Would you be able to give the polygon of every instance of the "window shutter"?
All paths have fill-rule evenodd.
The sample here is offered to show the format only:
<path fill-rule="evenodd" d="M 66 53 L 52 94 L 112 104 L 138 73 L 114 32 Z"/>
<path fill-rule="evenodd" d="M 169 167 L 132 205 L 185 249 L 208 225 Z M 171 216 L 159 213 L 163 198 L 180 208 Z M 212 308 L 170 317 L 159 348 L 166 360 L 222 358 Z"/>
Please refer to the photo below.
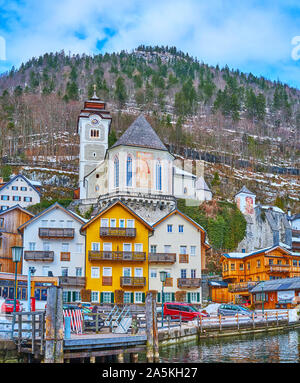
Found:
<path fill-rule="evenodd" d="M 200 302 L 200 293 L 198 291 L 197 296 L 197 302 Z"/>
<path fill-rule="evenodd" d="M 134 294 L 132 291 L 131 296 L 131 303 L 134 303 Z"/>
<path fill-rule="evenodd" d="M 187 302 L 190 303 L 191 303 L 191 297 L 189 291 L 187 294 Z"/>
<path fill-rule="evenodd" d="M 161 302 L 161 294 L 162 293 L 158 292 L 157 297 L 157 302 Z"/>
<path fill-rule="evenodd" d="M 114 293 L 111 293 L 111 303 L 114 303 Z"/>
<path fill-rule="evenodd" d="M 103 303 L 103 292 L 101 292 L 100 295 L 100 303 Z"/>
<path fill-rule="evenodd" d="M 145 303 L 145 293 L 142 293 L 142 303 Z"/>
<path fill-rule="evenodd" d="M 68 291 L 67 297 L 67 301 L 70 302 L 71 302 L 71 291 Z"/>
<path fill-rule="evenodd" d="M 76 291 L 73 291 L 72 294 L 72 301 L 75 302 L 76 300 Z"/>
<path fill-rule="evenodd" d="M 175 302 L 175 293 L 172 293 L 172 302 Z"/>

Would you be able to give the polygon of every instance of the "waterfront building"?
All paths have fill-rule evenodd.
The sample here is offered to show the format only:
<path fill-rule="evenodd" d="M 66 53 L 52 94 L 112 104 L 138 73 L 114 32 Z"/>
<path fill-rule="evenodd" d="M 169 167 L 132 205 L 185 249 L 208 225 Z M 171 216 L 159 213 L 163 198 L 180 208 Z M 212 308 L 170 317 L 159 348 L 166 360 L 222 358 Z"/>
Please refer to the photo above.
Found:
<path fill-rule="evenodd" d="M 80 292 L 85 286 L 85 237 L 80 233 L 80 229 L 86 220 L 57 203 L 46 209 L 19 227 L 19 231 L 22 235 L 24 248 L 23 255 L 22 274 L 28 275 L 28 267 L 36 267 L 35 276 L 53 276 L 59 278 L 59 285 L 64 288 L 63 297 L 65 302 L 81 301 Z"/>
<path fill-rule="evenodd" d="M 201 277 L 202 263 L 205 263 L 205 251 L 210 247 L 206 241 L 206 232 L 201 226 L 177 209 L 175 209 L 157 222 L 153 224 L 154 232 L 149 239 L 149 289 L 158 291 L 158 302 L 162 302 L 161 290 L 163 285 L 160 281 L 160 271 L 167 271 L 167 278 L 164 287 L 164 301 L 184 301 L 194 303 L 202 303 Z"/>
<path fill-rule="evenodd" d="M 148 258 L 149 236 L 153 231 L 152 227 L 137 214 L 122 202 L 118 200 L 105 207 L 95 216 L 82 226 L 81 231 L 86 236 L 86 286 L 85 299 L 94 303 L 144 303 L 145 299 L 145 293 L 149 290 L 148 277 Z"/>
<path fill-rule="evenodd" d="M 244 252 L 239 253 L 235 252 L 223 254 L 220 260 L 222 267 L 222 275 L 223 281 L 229 285 L 227 286 L 215 284 L 212 288 L 212 300 L 216 302 L 232 301 L 236 303 L 242 302 L 251 301 L 251 290 L 258 282 L 286 278 L 300 277 L 300 257 L 283 247 L 278 245 L 248 253 Z"/>
<path fill-rule="evenodd" d="M 24 208 L 28 207 L 30 205 L 36 204 L 40 202 L 41 193 L 40 192 L 40 182 L 38 185 L 34 185 L 35 182 L 29 180 L 21 174 L 17 174 L 19 175 L 14 176 L 7 182 L 1 184 L 0 191 L 0 211 L 6 210 L 18 204 L 20 206 Z"/>
<path fill-rule="evenodd" d="M 295 307 L 300 301 L 300 277 L 294 277 L 292 278 L 288 278 L 265 281 L 258 284 L 251 290 L 252 301 L 256 309 L 261 309 L 264 303 L 264 309 L 274 309 L 278 308 L 287 309 Z"/>
<path fill-rule="evenodd" d="M 8 209 L 0 211 L 0 272 L 11 273 L 15 273 L 15 264 L 12 259 L 11 247 L 16 246 L 22 246 L 22 236 L 18 231 L 18 227 L 31 219 L 35 215 L 30 212 L 19 205 L 16 205 Z M 20 261 L 17 266 L 17 272 L 21 273 L 22 268 L 22 264 Z"/>
<path fill-rule="evenodd" d="M 41 301 L 46 302 L 47 298 L 47 291 L 48 287 L 53 286 L 59 285 L 59 277 L 41 276 L 31 276 L 31 297 L 34 297 L 36 301 Z M 0 296 L 3 298 L 9 298 L 13 299 L 15 296 L 15 273 L 8 273 L 0 272 Z M 17 299 L 23 300 L 27 300 L 27 289 L 28 277 L 27 275 L 17 274 Z M 23 308 L 26 310 L 26 307 Z"/>

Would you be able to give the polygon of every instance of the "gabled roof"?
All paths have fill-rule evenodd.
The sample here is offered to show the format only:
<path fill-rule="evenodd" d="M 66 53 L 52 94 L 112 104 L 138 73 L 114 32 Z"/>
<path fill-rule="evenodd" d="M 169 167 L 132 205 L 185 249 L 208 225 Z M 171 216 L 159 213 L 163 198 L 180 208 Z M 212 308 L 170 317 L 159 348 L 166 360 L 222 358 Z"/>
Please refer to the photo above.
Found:
<path fill-rule="evenodd" d="M 206 233 L 206 230 L 200 225 L 182 212 L 178 209 L 176 208 L 173 210 L 165 216 L 163 217 L 155 223 L 154 222 L 153 227 L 157 227 L 159 224 L 173 215 L 178 213 L 180 215 L 186 220 L 192 224 L 195 227 L 205 233 Z"/>
<path fill-rule="evenodd" d="M 41 195 L 40 191 L 36 189 L 36 188 L 26 177 L 21 174 L 19 174 L 17 175 L 12 178 L 0 188 L 0 193 L 3 190 L 16 179 L 19 177 L 20 177 L 31 187 L 40 195 Z"/>
<path fill-rule="evenodd" d="M 57 202 L 56 202 L 48 208 L 36 215 L 28 221 L 19 227 L 18 230 L 21 231 L 27 226 L 34 222 L 41 217 L 51 211 L 57 208 L 58 208 L 65 212 L 80 223 L 82 224 L 82 223 L 86 222 L 86 220 L 78 215 L 69 210 L 65 208 Z"/>
<path fill-rule="evenodd" d="M 169 150 L 166 147 L 162 142 L 152 127 L 143 115 L 141 114 L 127 129 L 117 141 L 111 148 L 113 148 L 121 145 L 128 146 L 133 146 L 153 149 L 167 151 Z"/>
<path fill-rule="evenodd" d="M 235 252 L 229 253 L 225 253 L 222 255 L 226 258 L 228 258 L 235 259 L 233 258 L 242 259 L 251 256 L 256 255 L 262 253 L 266 253 L 266 254 L 278 248 L 282 250 L 284 252 L 289 255 L 291 255 L 291 252 L 279 245 L 275 245 L 270 247 L 261 249 L 254 251 L 246 253 L 241 253 Z"/>
<path fill-rule="evenodd" d="M 147 222 L 131 209 L 129 207 L 119 200 L 116 200 L 109 205 L 102 209 L 97 215 L 92 218 L 81 227 L 80 232 L 85 231 L 88 226 L 104 214 L 109 210 L 115 206 L 118 205 L 122 206 L 122 207 L 130 213 L 145 226 L 150 230 L 153 231 L 153 227 L 147 223 Z"/>
<path fill-rule="evenodd" d="M 205 181 L 204 177 L 201 176 L 197 179 L 196 184 L 196 190 L 203 190 L 211 192 L 211 191 L 206 182 Z"/>
<path fill-rule="evenodd" d="M 2 210 L 0 211 L 0 215 L 4 214 L 8 212 L 10 212 L 16 209 L 20 210 L 25 213 L 33 217 L 34 215 L 34 214 L 22 207 L 18 204 L 16 205 L 15 205 L 9 208 L 10 209 Z"/>
<path fill-rule="evenodd" d="M 249 190 L 245 185 L 244 185 L 239 192 L 234 195 L 237 195 L 241 193 L 249 194 L 252 195 L 256 195 L 256 194 L 250 191 Z"/>

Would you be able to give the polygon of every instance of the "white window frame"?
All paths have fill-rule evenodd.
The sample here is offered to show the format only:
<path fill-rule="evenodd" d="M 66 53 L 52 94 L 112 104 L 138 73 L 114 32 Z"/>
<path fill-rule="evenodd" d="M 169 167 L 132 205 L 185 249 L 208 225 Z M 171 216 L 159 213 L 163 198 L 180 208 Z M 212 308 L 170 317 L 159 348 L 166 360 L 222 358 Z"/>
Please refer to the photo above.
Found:
<path fill-rule="evenodd" d="M 105 277 L 112 277 L 112 267 L 103 267 L 102 272 L 102 276 Z"/>
<path fill-rule="evenodd" d="M 29 251 L 35 251 L 36 247 L 36 242 L 29 242 Z"/>
<path fill-rule="evenodd" d="M 132 275 L 132 271 L 131 267 L 123 267 L 122 273 L 124 274 L 121 276 L 126 277 L 131 277 Z M 129 270 L 131 272 L 129 274 L 131 275 L 125 275 L 125 270 Z"/>
<path fill-rule="evenodd" d="M 134 246 L 134 251 L 137 252 L 143 252 L 143 244 L 141 243 L 135 243 Z M 141 247 L 140 248 L 138 251 L 137 247 Z"/>
<path fill-rule="evenodd" d="M 157 269 L 150 269 L 150 270 L 149 274 L 151 279 L 156 279 L 157 277 Z"/>
<path fill-rule="evenodd" d="M 68 276 L 69 274 L 69 268 L 67 267 L 61 267 L 61 276 Z M 63 273 L 63 271 L 66 271 L 66 274 Z"/>
<path fill-rule="evenodd" d="M 197 248 L 197 246 L 191 245 L 190 248 L 190 255 L 192 256 L 196 256 Z M 196 250 L 193 252 L 192 253 L 192 248 Z"/>
<path fill-rule="evenodd" d="M 99 279 L 100 277 L 100 267 L 91 267 L 91 278 L 94 279 Z M 96 272 L 97 270 L 97 274 Z"/>
<path fill-rule="evenodd" d="M 126 220 L 124 219 L 119 219 L 119 227 L 121 228 L 125 228 L 126 226 Z"/>
<path fill-rule="evenodd" d="M 143 277 L 143 267 L 135 267 L 134 270 L 134 276 L 137 277 Z M 141 272 L 141 275 L 136 275 L 139 273 Z M 137 272 L 138 270 L 138 273 Z"/>
<path fill-rule="evenodd" d="M 99 303 L 99 291 L 91 291 L 91 302 L 95 303 Z M 93 298 L 96 296 L 96 299 Z"/>
<path fill-rule="evenodd" d="M 101 227 L 109 227 L 109 219 L 107 218 L 101 218 Z"/>
<path fill-rule="evenodd" d="M 110 221 L 110 227 L 117 227 L 117 219 L 115 218 L 111 218 Z"/>
<path fill-rule="evenodd" d="M 142 302 L 143 298 L 142 300 L 143 294 L 143 292 L 135 292 L 134 295 L 134 303 L 144 303 Z M 140 293 L 140 299 L 141 300 L 137 299 L 137 295 L 138 297 Z"/>
<path fill-rule="evenodd" d="M 198 303 L 197 296 L 197 292 L 192 292 L 191 291 L 190 296 L 191 303 Z M 193 297 L 194 295 L 195 299 Z"/>
<path fill-rule="evenodd" d="M 102 297 L 103 295 L 103 302 L 101 303 L 112 303 L 111 300 L 111 296 L 112 292 L 110 292 L 104 291 Z M 104 298 L 107 296 L 108 297 L 109 295 L 109 299 Z"/>
<path fill-rule="evenodd" d="M 124 303 L 130 304 L 131 302 L 131 292 L 124 292 L 123 299 L 123 303 L 126 304 Z M 125 297 L 129 297 L 129 299 L 125 299 Z"/>
<path fill-rule="evenodd" d="M 92 242 L 91 245 L 91 250 L 94 251 L 100 251 L 100 242 Z"/>
<path fill-rule="evenodd" d="M 60 251 L 65 252 L 69 252 L 70 244 L 68 243 L 62 243 L 62 247 L 61 248 L 62 250 Z"/>
<path fill-rule="evenodd" d="M 127 228 L 135 228 L 135 220 L 133 219 L 127 219 Z M 132 221 L 132 226 L 130 226 L 131 224 Z"/>
<path fill-rule="evenodd" d="M 132 244 L 130 243 L 123 243 L 123 251 L 126 252 L 131 252 L 132 250 Z M 130 249 L 131 250 L 125 250 L 125 246 L 128 245 L 129 245 Z"/>
<path fill-rule="evenodd" d="M 112 243 L 110 242 L 111 243 L 105 242 L 104 241 L 102 245 L 103 247 L 103 251 L 112 251 Z"/>
<path fill-rule="evenodd" d="M 76 267 L 75 270 L 75 274 L 77 277 L 81 277 L 82 275 L 82 267 Z"/>

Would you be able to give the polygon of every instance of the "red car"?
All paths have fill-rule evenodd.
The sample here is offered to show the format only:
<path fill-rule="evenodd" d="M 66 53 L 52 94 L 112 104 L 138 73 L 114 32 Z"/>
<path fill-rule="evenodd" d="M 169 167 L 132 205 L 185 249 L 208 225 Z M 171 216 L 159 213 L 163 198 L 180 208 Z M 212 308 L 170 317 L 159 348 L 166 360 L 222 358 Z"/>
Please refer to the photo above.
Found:
<path fill-rule="evenodd" d="M 164 311 L 163 309 L 164 317 L 166 318 L 170 316 L 171 319 L 180 319 L 180 315 L 182 320 L 186 321 L 187 320 L 193 320 L 198 318 L 196 317 L 209 317 L 209 314 L 204 311 L 202 311 L 202 312 L 198 310 L 190 304 L 186 303 L 175 303 L 167 302 L 169 303 L 164 303 Z"/>
<path fill-rule="evenodd" d="M 12 299 L 6 298 L 1 307 L 1 312 L 4 313 L 12 313 L 14 309 L 14 299 Z M 20 300 L 16 300 L 16 312 L 18 312 L 22 311 L 22 306 L 19 301 Z"/>

